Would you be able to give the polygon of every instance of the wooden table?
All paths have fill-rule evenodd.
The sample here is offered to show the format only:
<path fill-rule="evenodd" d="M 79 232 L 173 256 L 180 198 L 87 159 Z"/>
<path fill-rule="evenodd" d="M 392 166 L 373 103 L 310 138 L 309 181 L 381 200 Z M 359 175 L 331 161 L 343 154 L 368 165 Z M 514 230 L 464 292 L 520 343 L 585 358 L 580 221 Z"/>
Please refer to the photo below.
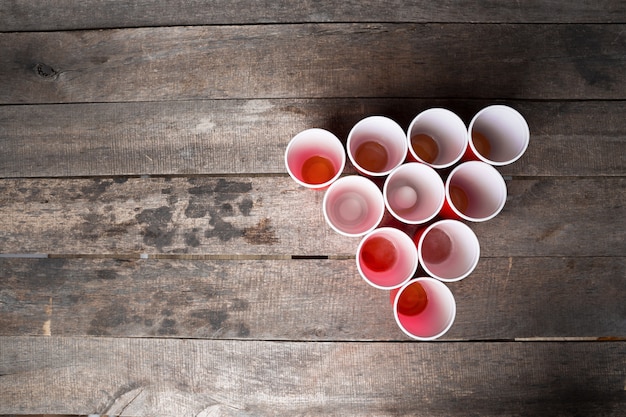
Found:
<path fill-rule="evenodd" d="M 458 416 L 623 416 L 626 411 L 626 162 L 626 6 L 622 1 L 419 2 L 310 2 L 217 0 L 210 2 L 63 0 L 48 3 L 16 0 L 0 2 L 0 414 L 70 414 L 224 416 Z M 481 107 L 498 102 L 513 106 L 527 118 L 531 131 L 531 144 L 521 160 L 499 169 L 507 181 L 509 197 L 502 214 L 489 222 L 471 225 L 481 243 L 482 257 L 473 275 L 449 286 L 457 299 L 457 319 L 448 334 L 434 342 L 413 342 L 394 323 L 387 292 L 368 287 L 358 275 L 353 257 L 359 239 L 337 236 L 324 222 L 321 210 L 322 193 L 300 188 L 287 176 L 282 157 L 290 137 L 309 127 L 324 127 L 344 139 L 355 122 L 374 113 L 391 117 L 405 129 L 416 114 L 429 107 L 446 107 L 467 122 Z"/>

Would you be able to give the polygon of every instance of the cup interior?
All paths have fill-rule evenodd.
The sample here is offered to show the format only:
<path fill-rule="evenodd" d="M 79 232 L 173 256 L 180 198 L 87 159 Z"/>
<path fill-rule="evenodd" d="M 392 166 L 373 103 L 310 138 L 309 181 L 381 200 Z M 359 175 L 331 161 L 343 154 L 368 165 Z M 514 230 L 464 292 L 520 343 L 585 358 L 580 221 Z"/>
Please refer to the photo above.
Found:
<path fill-rule="evenodd" d="M 323 210 L 326 221 L 338 233 L 348 236 L 362 236 L 374 229 L 381 222 L 384 212 L 384 203 L 381 191 L 372 181 L 364 177 L 354 175 L 341 178 L 333 183 L 325 193 L 323 203 Z"/>
<path fill-rule="evenodd" d="M 418 161 L 429 165 L 435 168 L 443 168 L 451 166 L 460 160 L 464 153 L 468 142 L 467 128 L 463 121 L 454 113 L 446 109 L 434 108 L 424 111 L 414 118 L 409 127 L 407 135 L 409 153 Z"/>
<path fill-rule="evenodd" d="M 411 281 L 400 288 L 395 297 L 394 304 L 394 317 L 401 330 L 410 337 L 420 340 L 432 340 L 440 337 L 448 331 L 453 324 L 456 314 L 456 304 L 453 294 L 445 284 L 433 278 L 423 277 Z M 411 305 L 416 299 L 418 303 L 426 304 L 414 310 Z"/>
<path fill-rule="evenodd" d="M 376 288 L 390 290 L 401 286 L 413 277 L 418 265 L 417 249 L 412 240 L 408 235 L 400 230 L 389 227 L 382 227 L 367 234 L 360 242 L 356 253 L 357 267 L 362 278 L 368 283 Z"/>
<path fill-rule="evenodd" d="M 406 158 L 407 152 L 406 136 L 403 130 L 394 120 L 381 116 L 371 116 L 360 121 L 352 128 L 348 136 L 347 145 L 349 159 L 358 170 L 368 176 L 384 176 L 396 167 L 403 163 Z"/>
<path fill-rule="evenodd" d="M 341 174 L 346 164 L 346 155 L 341 141 L 332 133 L 322 129 L 312 128 L 301 132 L 292 138 L 285 152 L 285 162 L 289 175 L 299 184 L 309 188 L 325 188 L 337 179 Z"/>
<path fill-rule="evenodd" d="M 496 216 L 503 209 L 507 196 L 506 184 L 500 173 L 490 165 L 479 161 L 472 161 L 463 163 L 455 168 L 448 177 L 445 188 L 447 198 L 454 211 L 462 218 L 469 221 L 486 221 Z"/>
<path fill-rule="evenodd" d="M 407 163 L 397 168 L 389 175 L 384 184 L 383 191 L 386 206 L 392 215 L 401 221 L 410 224 L 418 224 L 427 222 L 436 216 L 442 208 L 445 198 L 445 189 L 443 181 L 440 176 L 433 168 L 421 163 Z"/>
<path fill-rule="evenodd" d="M 514 109 L 504 105 L 496 105 L 487 107 L 476 114 L 468 129 L 471 149 L 478 157 L 485 162 L 495 165 L 505 165 L 513 162 L 520 158 L 527 149 L 530 135 L 528 124 L 522 115 Z"/>
<path fill-rule="evenodd" d="M 443 220 L 430 225 L 421 236 L 418 243 L 418 251 L 420 264 L 429 275 L 446 282 L 458 281 L 466 277 L 476 268 L 480 255 L 480 247 L 478 239 L 474 232 L 462 222 L 454 220 Z"/>

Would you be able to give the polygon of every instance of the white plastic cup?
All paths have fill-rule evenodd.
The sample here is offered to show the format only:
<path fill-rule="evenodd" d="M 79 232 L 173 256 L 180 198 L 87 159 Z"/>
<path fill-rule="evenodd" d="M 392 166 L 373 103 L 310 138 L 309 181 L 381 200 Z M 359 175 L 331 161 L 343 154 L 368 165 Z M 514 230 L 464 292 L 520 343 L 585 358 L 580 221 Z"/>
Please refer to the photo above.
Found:
<path fill-rule="evenodd" d="M 445 198 L 445 187 L 440 175 L 430 166 L 416 162 L 404 164 L 394 169 L 386 179 L 383 188 L 383 193 L 385 204 L 391 215 L 402 222 L 409 224 L 420 224 L 430 221 L 441 211 Z"/>
<path fill-rule="evenodd" d="M 401 230 L 389 227 L 382 227 L 376 229 L 364 236 L 357 248 L 356 255 L 356 261 L 359 274 L 369 284 L 377 289 L 389 290 L 400 287 L 413 277 L 417 269 L 418 263 L 417 249 L 411 238 Z"/>
<path fill-rule="evenodd" d="M 347 141 L 347 150 L 350 161 L 360 173 L 372 177 L 378 177 L 387 175 L 395 168 L 404 162 L 408 152 L 404 130 L 393 120 L 383 116 L 371 116 L 359 121 L 350 131 Z"/>
<path fill-rule="evenodd" d="M 528 125 L 525 119 L 519 112 L 512 108 L 504 105 L 492 105 L 482 109 L 474 116 L 469 125 L 468 130 L 469 142 L 465 159 L 469 160 L 476 159 L 495 166 L 501 166 L 516 162 L 525 152 L 529 143 L 530 134 Z"/>
<path fill-rule="evenodd" d="M 448 168 L 458 162 L 463 156 L 466 150 L 468 142 L 467 127 L 460 117 L 451 111 L 443 108 L 430 108 L 417 115 L 410 124 L 406 136 L 408 148 L 411 157 L 416 161 L 427 164 L 436 169 Z"/>
<path fill-rule="evenodd" d="M 498 215 L 505 205 L 507 194 L 507 186 L 502 176 L 492 165 L 479 161 L 467 161 L 454 168 L 448 177 L 445 184 L 446 200 L 441 213 L 442 217 L 477 222 L 487 221 Z"/>
<path fill-rule="evenodd" d="M 384 203 L 381 191 L 376 184 L 369 179 L 361 176 L 352 175 L 343 177 L 331 184 L 324 195 L 323 204 L 323 211 L 325 219 L 329 226 L 338 233 L 345 236 L 354 237 L 362 236 L 373 230 L 380 222 L 384 214 Z"/>
<path fill-rule="evenodd" d="M 345 151 L 342 143 L 334 134 L 323 129 L 313 128 L 302 131 L 292 138 L 287 146 L 285 153 L 285 164 L 288 172 L 292 179 L 301 185 L 308 188 L 322 190 L 338 179 L 345 167 L 346 159 Z"/>
<path fill-rule="evenodd" d="M 405 284 L 398 290 L 393 299 L 393 307 L 394 317 L 398 326 L 407 336 L 420 341 L 428 341 L 436 339 L 442 336 L 451 328 L 456 316 L 456 303 L 453 295 L 449 288 L 442 282 L 430 277 L 420 277 Z"/>
<path fill-rule="evenodd" d="M 416 235 L 419 262 L 426 273 L 435 278 L 445 282 L 452 282 L 461 280 L 471 274 L 477 266 L 480 256 L 480 246 L 478 238 L 471 228 L 460 221 L 447 219 L 435 222 Z"/>

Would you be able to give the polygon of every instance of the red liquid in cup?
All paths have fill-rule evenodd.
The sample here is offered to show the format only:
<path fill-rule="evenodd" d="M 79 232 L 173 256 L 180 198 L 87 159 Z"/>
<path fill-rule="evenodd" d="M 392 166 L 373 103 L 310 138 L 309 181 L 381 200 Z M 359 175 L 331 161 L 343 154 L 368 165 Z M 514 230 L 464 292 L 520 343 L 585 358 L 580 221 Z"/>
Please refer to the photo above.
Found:
<path fill-rule="evenodd" d="M 456 208 L 459 211 L 465 215 L 469 205 L 469 198 L 467 194 L 463 188 L 453 184 L 451 184 L 449 190 L 450 198 L 452 203 Z"/>
<path fill-rule="evenodd" d="M 481 155 L 486 158 L 490 158 L 491 150 L 491 145 L 487 137 L 481 133 L 476 131 L 472 131 L 472 141 L 477 152 Z"/>
<path fill-rule="evenodd" d="M 302 166 L 302 180 L 308 184 L 322 184 L 332 179 L 336 173 L 335 167 L 331 160 L 321 156 L 316 155 L 307 159 Z"/>
<path fill-rule="evenodd" d="M 428 299 L 427 294 L 422 285 L 418 281 L 406 287 L 399 297 L 397 306 L 399 314 L 407 316 L 414 316 L 419 314 L 424 311 L 428 303 Z"/>
<path fill-rule="evenodd" d="M 354 154 L 354 158 L 357 164 L 362 168 L 371 172 L 383 172 L 387 166 L 388 160 L 388 153 L 385 147 L 376 141 L 366 141 L 359 145 Z"/>
<path fill-rule="evenodd" d="M 411 145 L 416 155 L 423 161 L 427 163 L 432 164 L 437 158 L 439 154 L 439 148 L 437 143 L 431 136 L 424 134 L 417 134 L 411 137 Z"/>
<path fill-rule="evenodd" d="M 424 237 L 421 248 L 422 252 L 422 257 L 425 263 L 430 264 L 439 264 L 445 261 L 450 256 L 452 249 L 452 242 L 449 236 L 443 231 L 433 227 Z"/>
<path fill-rule="evenodd" d="M 364 265 L 371 270 L 376 272 L 380 272 L 388 270 L 392 268 L 398 260 L 398 252 L 394 244 L 386 238 L 379 236 L 374 236 L 365 241 L 361 250 L 361 260 Z"/>

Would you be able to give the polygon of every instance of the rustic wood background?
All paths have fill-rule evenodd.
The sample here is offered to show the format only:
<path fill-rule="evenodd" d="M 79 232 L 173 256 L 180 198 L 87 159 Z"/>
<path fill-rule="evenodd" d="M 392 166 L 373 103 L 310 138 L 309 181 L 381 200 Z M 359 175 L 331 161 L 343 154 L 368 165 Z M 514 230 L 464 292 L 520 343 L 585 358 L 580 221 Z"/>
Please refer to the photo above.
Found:
<path fill-rule="evenodd" d="M 60 0 L 52 2 L 9 0 L 0 5 L 0 414 L 88 414 L 166 416 L 462 416 L 624 416 L 626 396 L 626 3 L 619 1 L 465 1 L 307 2 L 230 0 L 167 2 L 160 0 Z M 450 285 L 459 306 L 452 330 L 435 343 L 410 342 L 394 324 L 388 293 L 368 287 L 358 276 L 353 257 L 358 240 L 335 235 L 324 223 L 320 208 L 323 194 L 298 187 L 286 174 L 282 157 L 289 138 L 305 128 L 322 126 L 344 139 L 355 121 L 375 113 L 392 117 L 405 128 L 416 114 L 429 107 L 447 107 L 467 122 L 482 106 L 500 102 L 518 109 L 530 123 L 531 143 L 523 159 L 499 169 L 507 181 L 509 197 L 502 214 L 487 223 L 471 225 L 480 239 L 482 256 L 476 271 L 465 280 Z"/>

